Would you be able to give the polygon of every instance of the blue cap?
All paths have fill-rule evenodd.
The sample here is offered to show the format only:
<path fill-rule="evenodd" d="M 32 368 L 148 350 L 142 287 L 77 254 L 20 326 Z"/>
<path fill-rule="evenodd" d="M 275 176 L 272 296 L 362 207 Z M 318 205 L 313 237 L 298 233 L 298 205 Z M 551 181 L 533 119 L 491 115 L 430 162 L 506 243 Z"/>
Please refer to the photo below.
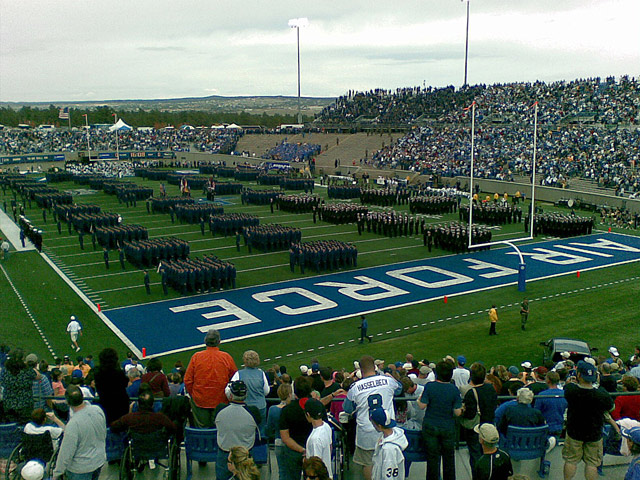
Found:
<path fill-rule="evenodd" d="M 520 373 L 518 368 L 515 366 L 510 366 L 508 369 L 508 370 L 512 375 L 516 376 Z"/>
<path fill-rule="evenodd" d="M 320 367 L 319 363 L 315 362 L 311 365 L 311 370 L 316 372 L 319 371 Z"/>
<path fill-rule="evenodd" d="M 459 355 L 457 358 L 457 362 L 461 365 L 465 365 L 466 363 L 466 357 L 462 355 Z"/>
<path fill-rule="evenodd" d="M 580 360 L 577 365 L 577 371 L 585 381 L 590 382 L 595 382 L 597 379 L 597 372 L 596 367 L 589 363 L 583 360 Z"/>
<path fill-rule="evenodd" d="M 83 372 L 80 370 L 73 370 L 72 375 L 73 378 L 82 378 L 83 376 Z"/>
<path fill-rule="evenodd" d="M 403 368 L 401 367 L 405 364 L 403 362 L 399 361 L 394 363 L 397 368 Z"/>
<path fill-rule="evenodd" d="M 397 426 L 395 420 L 391 419 L 389 414 L 382 408 L 378 407 L 370 411 L 370 419 L 379 425 L 384 428 L 391 428 Z"/>

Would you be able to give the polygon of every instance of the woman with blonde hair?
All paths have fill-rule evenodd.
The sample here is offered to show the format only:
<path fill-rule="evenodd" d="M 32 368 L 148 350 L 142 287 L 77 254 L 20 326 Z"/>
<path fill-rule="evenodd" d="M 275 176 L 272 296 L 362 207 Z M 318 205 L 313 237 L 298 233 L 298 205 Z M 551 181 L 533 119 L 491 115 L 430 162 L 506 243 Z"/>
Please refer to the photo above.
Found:
<path fill-rule="evenodd" d="M 270 391 L 270 387 L 269 382 L 264 372 L 259 368 L 260 360 L 258 353 L 252 350 L 246 350 L 243 355 L 243 360 L 244 368 L 235 373 L 231 379 L 231 382 L 239 380 L 244 382 L 247 388 L 247 393 L 246 404 L 249 406 L 255 406 L 260 412 L 262 420 L 260 427 L 262 433 L 266 424 L 267 411 L 266 396 Z"/>
<path fill-rule="evenodd" d="M 233 476 L 232 479 L 239 480 L 260 480 L 260 472 L 253 459 L 250 454 L 249 450 L 241 446 L 235 446 L 237 447 L 232 447 L 229 453 L 227 467 Z"/>

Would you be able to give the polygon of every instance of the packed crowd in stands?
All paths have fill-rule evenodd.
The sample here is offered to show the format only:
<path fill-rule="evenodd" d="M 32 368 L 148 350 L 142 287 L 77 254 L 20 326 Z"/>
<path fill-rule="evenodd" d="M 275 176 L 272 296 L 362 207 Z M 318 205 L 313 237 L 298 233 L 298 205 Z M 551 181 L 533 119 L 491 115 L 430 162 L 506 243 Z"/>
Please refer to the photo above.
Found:
<path fill-rule="evenodd" d="M 615 188 L 618 195 L 634 195 L 640 192 L 640 179 L 634 167 L 639 163 L 640 133 L 637 128 L 639 88 L 637 79 L 622 77 L 617 83 L 614 78 L 577 80 L 572 82 L 496 84 L 469 87 L 456 91 L 451 87 L 439 89 L 407 88 L 394 91 L 377 90 L 364 93 L 350 92 L 325 109 L 319 117 L 321 121 L 329 123 L 349 123 L 361 116 L 373 118 L 380 124 L 412 124 L 421 116 L 432 121 L 431 125 L 415 128 L 395 143 L 387 146 L 364 161 L 376 167 L 398 168 L 442 176 L 468 175 L 471 137 L 469 130 L 470 110 L 465 110 L 474 100 L 477 105 L 475 166 L 479 177 L 512 181 L 515 175 L 531 176 L 533 118 L 530 106 L 539 101 L 538 177 L 541 185 L 562 187 L 568 185 L 573 177 L 589 179 L 604 187 Z M 572 123 L 589 123 L 575 127 Z"/>
<path fill-rule="evenodd" d="M 235 469 L 234 454 L 248 460 L 258 434 L 274 442 L 280 480 L 298 480 L 303 471 L 308 478 L 316 471 L 322 472 L 321 480 L 332 478 L 328 472 L 337 465 L 331 460 L 332 442 L 340 441 L 366 480 L 382 480 L 387 467 L 398 470 L 398 478 L 406 478 L 404 450 L 421 448 L 427 460 L 427 480 L 445 479 L 456 479 L 456 438 L 466 446 L 473 479 L 505 479 L 514 473 L 506 439 L 513 427 L 544 430 L 547 452 L 562 447 L 565 478 L 572 479 L 579 464 L 584 462 L 586 478 L 597 478 L 605 454 L 631 457 L 640 454 L 640 345 L 625 361 L 616 347 L 610 346 L 606 354 L 596 357 L 565 351 L 537 366 L 524 357 L 519 365 L 488 365 L 480 359 L 471 362 L 464 354 L 435 359 L 408 353 L 386 361 L 365 355 L 348 368 L 336 368 L 312 358 L 311 364 L 288 369 L 282 363 L 262 368 L 259 353 L 249 349 L 242 355 L 242 369 L 220 346 L 220 332 L 210 329 L 204 337 L 205 349 L 194 353 L 185 368 L 181 359 L 166 367 L 158 357 L 141 363 L 131 352 L 122 363 L 113 348 L 103 348 L 96 361 L 91 354 L 80 354 L 81 326 L 72 315 L 68 328 L 76 355 L 55 359 L 52 364 L 32 353 L 0 345 L 0 386 L 3 394 L 0 414 L 3 422 L 18 422 L 29 436 L 47 431 L 61 446 L 54 472 L 98 474 L 106 462 L 105 449 L 108 426 L 114 432 L 125 431 L 155 435 L 164 430 L 182 440 L 182 427 L 217 428 L 216 478 L 230 479 Z M 189 274 L 186 288 L 205 288 L 207 282 Z M 365 316 L 361 317 L 362 338 L 368 338 Z M 636 459 L 629 465 L 629 473 L 637 474 Z M 247 479 L 259 480 L 258 469 Z M 86 461 L 86 452 L 93 452 L 90 463 Z"/>
<path fill-rule="evenodd" d="M 155 129 L 119 131 L 116 145 L 116 133 L 100 128 L 90 128 L 89 140 L 91 149 L 95 151 L 116 151 L 116 146 L 121 151 L 167 151 L 217 153 L 229 153 L 234 150 L 237 143 L 242 134 L 242 130 L 194 129 Z M 86 151 L 87 147 L 86 131 L 62 129 L 51 130 L 35 129 L 13 129 L 5 128 L 0 131 L 0 153 L 10 155 L 33 154 L 37 153 Z M 116 169 L 113 176 L 118 176 L 119 171 Z"/>
<path fill-rule="evenodd" d="M 269 150 L 261 158 L 281 161 L 296 162 L 306 162 L 311 158 L 319 154 L 321 150 L 321 146 L 317 144 L 299 143 L 290 143 L 285 140 Z"/>

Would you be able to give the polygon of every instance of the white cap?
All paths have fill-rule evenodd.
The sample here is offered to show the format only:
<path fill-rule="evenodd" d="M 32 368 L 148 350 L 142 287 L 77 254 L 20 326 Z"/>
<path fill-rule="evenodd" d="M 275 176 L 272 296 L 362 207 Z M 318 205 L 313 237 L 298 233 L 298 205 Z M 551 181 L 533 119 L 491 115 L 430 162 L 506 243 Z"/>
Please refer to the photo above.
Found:
<path fill-rule="evenodd" d="M 571 358 L 570 357 L 570 353 L 567 351 L 565 351 L 561 353 L 562 358 L 567 359 Z"/>
<path fill-rule="evenodd" d="M 527 361 L 523 362 L 520 366 L 526 369 L 531 369 L 532 367 L 532 366 L 531 362 Z"/>
<path fill-rule="evenodd" d="M 21 475 L 24 480 L 41 480 L 44 476 L 44 468 L 43 464 L 39 461 L 35 460 L 31 460 L 25 464 L 21 471 Z"/>
<path fill-rule="evenodd" d="M 614 356 L 617 357 L 619 356 L 619 353 L 616 347 L 612 346 L 611 346 L 608 351 Z"/>
<path fill-rule="evenodd" d="M 70 318 L 71 321 L 75 321 L 76 319 L 76 317 L 72 315 Z"/>
<path fill-rule="evenodd" d="M 309 369 L 308 366 L 304 365 L 301 365 L 300 368 L 301 373 L 304 375 L 306 375 Z"/>

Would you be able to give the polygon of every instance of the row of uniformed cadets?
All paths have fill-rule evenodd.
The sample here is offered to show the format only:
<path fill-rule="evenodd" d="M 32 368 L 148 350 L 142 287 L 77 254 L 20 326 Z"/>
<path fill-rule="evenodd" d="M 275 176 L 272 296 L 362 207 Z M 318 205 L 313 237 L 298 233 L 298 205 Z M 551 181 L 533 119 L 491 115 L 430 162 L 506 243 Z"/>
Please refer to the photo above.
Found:
<path fill-rule="evenodd" d="M 235 182 L 215 182 L 214 191 L 216 195 L 235 195 L 241 192 L 243 188 L 243 184 Z"/>
<path fill-rule="evenodd" d="M 426 221 L 413 215 L 409 215 L 392 211 L 362 213 L 358 215 L 357 225 L 358 229 L 358 234 L 361 235 L 365 230 L 369 233 L 373 233 L 391 237 L 404 236 L 411 236 L 420 234 Z"/>
<path fill-rule="evenodd" d="M 359 214 L 366 214 L 369 209 L 365 206 L 347 203 L 333 203 L 331 204 L 322 204 L 317 207 L 317 211 L 319 219 L 334 224 L 343 224 L 356 222 Z"/>
<path fill-rule="evenodd" d="M 456 253 L 461 253 L 469 251 L 468 245 L 469 237 L 468 225 L 458 222 L 450 222 L 443 224 L 430 224 L 426 226 L 423 235 L 423 244 L 431 250 L 431 246 Z M 487 243 L 491 241 L 492 235 L 491 230 L 484 226 L 478 225 L 474 225 L 472 229 L 472 244 L 476 244 Z M 473 250 L 481 250 L 488 249 L 488 246 Z"/>
<path fill-rule="evenodd" d="M 20 236 L 24 246 L 24 241 L 23 236 L 29 239 L 40 253 L 42 251 L 43 235 L 42 230 L 35 228 L 31 223 L 25 216 L 21 215 L 18 219 L 18 224 L 20 228 Z"/>
<path fill-rule="evenodd" d="M 66 222 L 70 222 L 72 216 L 82 214 L 97 214 L 101 212 L 101 208 L 99 205 L 89 204 L 74 204 L 70 205 L 56 205 L 53 211 L 54 222 L 59 219 Z"/>
<path fill-rule="evenodd" d="M 248 188 L 244 188 L 241 193 L 241 200 L 242 204 L 267 205 L 271 204 L 276 201 L 277 198 L 280 194 L 280 192 L 275 190 L 255 190 Z"/>
<path fill-rule="evenodd" d="M 236 266 L 227 261 L 221 260 L 214 256 L 205 256 L 201 258 L 163 261 L 159 264 L 158 271 L 161 275 L 162 290 L 167 294 L 167 286 L 170 285 L 182 294 L 211 291 L 211 289 L 218 290 L 224 288 L 236 288 Z"/>
<path fill-rule="evenodd" d="M 312 193 L 314 188 L 314 179 L 287 178 L 281 179 L 280 185 L 281 189 L 292 190 L 304 190 L 305 193 L 310 192 Z"/>
<path fill-rule="evenodd" d="M 118 225 L 122 221 L 122 217 L 116 213 L 94 213 L 90 214 L 86 213 L 78 213 L 76 214 L 72 214 L 70 223 L 77 232 L 81 232 L 89 233 L 92 229 Z"/>
<path fill-rule="evenodd" d="M 252 226 L 244 227 L 242 233 L 245 243 L 250 253 L 254 247 L 264 251 L 280 250 L 289 248 L 292 243 L 301 243 L 302 231 L 298 228 L 284 226 L 277 224 L 268 224 L 266 225 Z"/>
<path fill-rule="evenodd" d="M 185 197 L 166 197 L 155 198 L 155 197 L 147 199 L 147 213 L 168 213 L 176 208 L 177 205 L 193 204 L 195 200 L 193 198 Z"/>
<path fill-rule="evenodd" d="M 208 219 L 210 215 L 218 215 L 224 213 L 224 209 L 222 206 L 211 204 L 177 204 L 174 209 L 175 217 L 182 223 L 194 224 L 200 222 L 201 219 Z"/>
<path fill-rule="evenodd" d="M 328 194 L 328 198 L 347 199 L 360 198 L 360 194 L 361 188 L 355 185 L 329 185 L 327 190 Z"/>
<path fill-rule="evenodd" d="M 382 206 L 394 206 L 397 202 L 397 192 L 395 188 L 361 188 L 360 193 L 360 200 L 362 204 L 372 204 Z"/>
<path fill-rule="evenodd" d="M 534 214 L 534 235 L 542 234 L 560 237 L 568 237 L 591 234 L 596 220 L 592 217 L 582 217 L 572 214 L 552 213 Z M 529 225 L 530 218 L 528 214 L 525 217 L 525 232 L 530 232 Z"/>
<path fill-rule="evenodd" d="M 138 187 L 134 187 L 127 186 L 123 187 L 116 187 L 116 193 L 119 203 L 125 203 L 127 207 L 131 206 L 137 207 L 137 201 L 146 199 L 153 196 L 153 188 Z"/>
<path fill-rule="evenodd" d="M 209 229 L 212 235 L 219 233 L 228 236 L 241 231 L 244 227 L 255 226 L 259 226 L 259 217 L 255 215 L 240 213 L 229 213 L 225 214 L 209 215 Z"/>
<path fill-rule="evenodd" d="M 62 204 L 63 205 L 69 205 L 73 203 L 73 196 L 69 193 L 52 193 L 42 194 L 38 193 L 34 195 L 35 202 L 42 208 L 46 208 L 50 210 L 56 205 Z"/>
<path fill-rule="evenodd" d="M 182 239 L 174 237 L 167 237 L 165 238 L 158 238 L 128 242 L 124 241 L 124 250 L 127 260 L 131 263 L 138 266 L 149 266 L 156 265 L 161 261 L 175 259 L 184 259 L 188 257 L 190 251 L 190 247 L 188 242 Z"/>
<path fill-rule="evenodd" d="M 306 267 L 315 269 L 316 273 L 326 270 L 330 271 L 340 268 L 352 266 L 357 268 L 357 248 L 353 244 L 335 240 L 322 240 L 310 242 L 298 243 L 293 244 L 289 250 L 290 264 L 291 273 L 295 272 L 295 266 L 298 265 L 303 275 Z"/>
<path fill-rule="evenodd" d="M 297 195 L 293 194 L 289 195 L 280 194 L 276 200 L 276 204 L 279 210 L 297 213 L 305 213 L 312 212 L 314 207 L 317 207 L 321 201 L 320 196 L 304 194 Z"/>
<path fill-rule="evenodd" d="M 458 198 L 449 196 L 435 196 L 426 195 L 409 198 L 409 212 L 436 215 L 450 213 L 454 213 L 459 205 L 459 201 Z"/>
<path fill-rule="evenodd" d="M 100 245 L 109 249 L 113 248 L 122 247 L 125 241 L 144 240 L 148 240 L 148 231 L 144 226 L 132 224 L 134 225 L 123 225 L 108 227 L 96 228 L 95 231 L 97 240 Z"/>
<path fill-rule="evenodd" d="M 474 222 L 484 223 L 490 225 L 501 225 L 521 222 L 523 213 L 521 208 L 505 202 L 499 203 L 486 202 L 478 203 L 473 203 L 473 218 Z M 468 221 L 469 215 L 469 204 L 460 205 L 459 214 L 460 221 Z"/>
<path fill-rule="evenodd" d="M 257 184 L 262 185 L 280 185 L 281 181 L 283 181 L 286 177 L 285 175 L 273 174 L 260 174 L 257 178 Z"/>

